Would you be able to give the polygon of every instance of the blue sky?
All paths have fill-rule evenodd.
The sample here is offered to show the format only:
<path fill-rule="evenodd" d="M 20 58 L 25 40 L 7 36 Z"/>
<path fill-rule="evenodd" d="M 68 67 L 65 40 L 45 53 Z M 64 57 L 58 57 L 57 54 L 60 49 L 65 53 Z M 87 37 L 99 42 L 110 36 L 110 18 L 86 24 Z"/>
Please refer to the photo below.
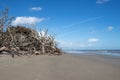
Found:
<path fill-rule="evenodd" d="M 10 10 L 9 15 L 16 17 L 12 24 L 14 25 L 18 25 L 33 24 L 37 26 L 37 29 L 42 28 L 42 29 L 45 28 L 49 29 L 49 32 L 53 33 L 57 33 L 55 37 L 58 42 L 60 47 L 70 49 L 120 49 L 120 8 L 120 0 L 0 0 L 0 10 L 2 10 L 7 7 L 9 7 Z"/>

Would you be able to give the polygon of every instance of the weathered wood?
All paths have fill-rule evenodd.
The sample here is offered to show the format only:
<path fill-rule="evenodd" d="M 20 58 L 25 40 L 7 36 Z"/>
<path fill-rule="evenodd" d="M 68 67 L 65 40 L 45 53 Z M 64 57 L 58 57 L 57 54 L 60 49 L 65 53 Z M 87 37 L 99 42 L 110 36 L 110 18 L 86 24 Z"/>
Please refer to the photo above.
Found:
<path fill-rule="evenodd" d="M 7 48 L 3 46 L 3 47 L 0 48 L 0 53 L 2 51 L 6 51 L 7 49 Z"/>
<path fill-rule="evenodd" d="M 15 55 L 29 55 L 27 54 L 32 55 L 48 54 L 57 55 L 61 55 L 61 51 L 58 47 L 57 49 L 56 41 L 55 41 L 53 36 L 52 35 L 48 35 L 48 33 L 45 29 L 45 31 L 42 31 L 39 33 L 34 30 L 27 30 L 30 28 L 21 27 L 23 26 L 20 26 L 16 27 L 9 27 L 6 31 L 5 33 L 4 31 L 4 37 L 2 41 L 3 44 L 1 44 L 7 47 L 5 47 L 0 46 L 1 47 L 0 50 L 0 51 L 4 51 L 8 52 L 5 50 L 8 50 L 12 56 L 13 58 L 14 56 Z M 18 51 L 24 51 L 27 53 L 23 53 L 23 54 Z M 10 36 L 11 34 L 11 38 Z"/>

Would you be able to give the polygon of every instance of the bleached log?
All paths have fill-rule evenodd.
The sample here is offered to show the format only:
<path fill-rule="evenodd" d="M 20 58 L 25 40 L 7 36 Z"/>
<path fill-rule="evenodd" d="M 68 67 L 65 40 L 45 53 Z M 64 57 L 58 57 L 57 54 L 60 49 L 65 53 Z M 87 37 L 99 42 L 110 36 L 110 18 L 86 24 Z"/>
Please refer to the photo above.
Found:
<path fill-rule="evenodd" d="M 40 52 L 39 51 L 35 51 L 35 55 L 40 55 Z"/>
<path fill-rule="evenodd" d="M 7 48 L 3 46 L 3 47 L 0 48 L 0 52 L 3 51 L 5 51 Z"/>

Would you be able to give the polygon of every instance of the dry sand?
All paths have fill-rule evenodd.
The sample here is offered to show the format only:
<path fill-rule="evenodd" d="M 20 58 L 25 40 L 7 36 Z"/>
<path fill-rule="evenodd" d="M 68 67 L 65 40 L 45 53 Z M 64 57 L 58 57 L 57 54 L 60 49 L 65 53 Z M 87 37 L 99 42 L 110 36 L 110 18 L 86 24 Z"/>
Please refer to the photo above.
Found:
<path fill-rule="evenodd" d="M 118 57 L 114 57 L 97 55 L 93 54 L 94 55 L 79 55 L 65 54 L 61 56 L 46 56 L 48 55 L 42 56 L 38 56 L 26 57 L 28 56 L 20 57 L 15 57 L 14 59 L 9 56 L 4 56 L 0 57 L 0 80 L 120 80 L 120 58 Z"/>

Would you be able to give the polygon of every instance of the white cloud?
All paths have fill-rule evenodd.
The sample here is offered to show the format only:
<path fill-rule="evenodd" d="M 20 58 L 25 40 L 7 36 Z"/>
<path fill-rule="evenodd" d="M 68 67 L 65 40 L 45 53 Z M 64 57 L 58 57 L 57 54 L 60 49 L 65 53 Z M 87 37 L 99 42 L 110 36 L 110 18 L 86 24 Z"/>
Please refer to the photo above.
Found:
<path fill-rule="evenodd" d="M 40 7 L 33 7 L 31 8 L 30 9 L 30 10 L 35 11 L 41 11 L 43 9 Z"/>
<path fill-rule="evenodd" d="M 91 38 L 87 40 L 89 41 L 87 42 L 98 42 L 100 40 L 96 38 Z"/>
<path fill-rule="evenodd" d="M 109 0 L 97 0 L 96 2 L 97 4 L 101 4 L 111 1 Z"/>
<path fill-rule="evenodd" d="M 43 21 L 44 19 L 45 18 L 32 17 L 20 16 L 22 17 L 16 17 L 16 18 L 12 23 L 12 25 L 16 26 L 17 25 L 27 25 L 25 24 L 29 25 L 38 23 Z"/>
<path fill-rule="evenodd" d="M 111 31 L 115 28 L 112 26 L 108 26 L 107 30 L 108 28 L 108 31 Z"/>

